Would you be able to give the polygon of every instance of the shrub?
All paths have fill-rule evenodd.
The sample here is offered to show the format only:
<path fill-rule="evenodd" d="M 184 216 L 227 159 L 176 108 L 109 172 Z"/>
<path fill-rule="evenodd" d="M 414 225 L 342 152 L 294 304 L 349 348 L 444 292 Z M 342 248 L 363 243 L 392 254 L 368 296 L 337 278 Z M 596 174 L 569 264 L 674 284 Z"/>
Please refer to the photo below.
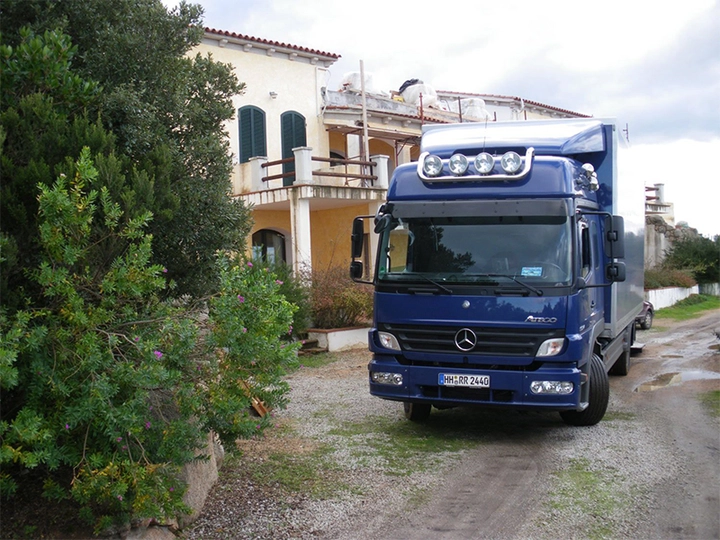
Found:
<path fill-rule="evenodd" d="M 685 269 L 690 272 L 695 280 L 700 283 L 715 283 L 720 282 L 720 234 L 711 239 L 701 236 L 694 236 L 674 242 L 666 253 L 664 264 L 667 268 L 678 268 Z"/>
<path fill-rule="evenodd" d="M 373 301 L 373 291 L 371 286 L 357 284 L 351 280 L 347 268 L 337 266 L 324 270 L 314 270 L 312 274 L 311 297 L 313 323 L 318 328 L 339 328 L 357 326 L 365 323 L 372 317 Z"/>
<path fill-rule="evenodd" d="M 294 275 L 293 270 L 290 266 L 284 263 L 269 264 L 263 261 L 253 261 L 256 268 L 262 269 L 266 268 L 276 276 L 277 283 L 279 286 L 279 292 L 288 302 L 296 307 L 291 324 L 292 332 L 288 337 L 297 337 L 306 333 L 312 322 L 312 313 L 310 299 L 310 287 L 308 284 L 309 280 L 304 276 L 300 275 L 298 276 Z"/>
<path fill-rule="evenodd" d="M 204 304 L 173 304 L 162 299 L 162 290 L 167 286 L 164 267 L 152 264 L 152 237 L 143 232 L 151 216 L 147 213 L 123 223 L 120 206 L 111 199 L 107 189 L 93 190 L 97 175 L 87 149 L 82 151 L 73 180 L 61 176 L 52 187 L 39 186 L 41 264 L 29 274 L 42 290 L 42 305 L 11 314 L 0 312 L 0 387 L 3 391 L 0 424 L 0 490 L 8 497 L 17 489 L 17 473 L 30 468 L 43 473 L 45 496 L 57 500 L 71 498 L 81 504 L 81 516 L 94 523 L 98 532 L 113 523 L 145 518 L 167 519 L 185 512 L 180 468 L 194 458 L 209 429 L 217 431 L 226 443 L 262 431 L 270 420 L 251 415 L 251 398 L 258 397 L 269 407 L 284 407 L 288 388 L 280 378 L 295 361 L 296 346 L 280 340 L 289 330 L 294 308 L 280 295 L 278 280 L 271 272 L 221 256 L 218 262 L 221 290 Z"/>
<path fill-rule="evenodd" d="M 690 270 L 676 269 L 662 267 L 649 269 L 645 270 L 644 289 L 655 289 L 667 287 L 677 287 L 690 288 L 697 284 Z"/>

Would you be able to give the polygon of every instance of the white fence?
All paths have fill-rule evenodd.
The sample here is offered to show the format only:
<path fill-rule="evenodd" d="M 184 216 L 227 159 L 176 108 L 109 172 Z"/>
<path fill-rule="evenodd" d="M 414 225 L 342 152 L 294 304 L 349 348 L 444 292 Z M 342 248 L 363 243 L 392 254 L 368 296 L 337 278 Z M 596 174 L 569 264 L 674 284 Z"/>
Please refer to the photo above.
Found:
<path fill-rule="evenodd" d="M 699 294 L 699 293 L 711 295 L 720 296 L 720 284 L 717 283 L 713 284 L 706 284 L 689 288 L 668 288 L 645 290 L 645 299 L 653 304 L 654 309 L 660 309 L 671 306 L 693 294 Z"/>

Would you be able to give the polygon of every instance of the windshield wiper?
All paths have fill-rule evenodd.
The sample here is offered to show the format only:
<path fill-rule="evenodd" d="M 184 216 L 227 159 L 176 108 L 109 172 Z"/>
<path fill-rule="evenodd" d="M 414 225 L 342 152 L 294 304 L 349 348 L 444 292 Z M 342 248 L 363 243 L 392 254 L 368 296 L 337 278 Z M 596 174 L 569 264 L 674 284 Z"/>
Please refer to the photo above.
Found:
<path fill-rule="evenodd" d="M 510 279 L 516 283 L 539 296 L 543 296 L 543 291 L 532 286 L 518 279 L 514 275 L 500 274 L 481 274 L 482 276 L 491 277 L 502 277 Z"/>
<path fill-rule="evenodd" d="M 451 290 L 443 285 L 421 273 L 408 272 L 410 273 L 405 273 L 405 275 L 416 276 L 421 278 L 435 286 L 440 290 L 441 290 L 447 294 L 453 294 L 452 290 Z"/>

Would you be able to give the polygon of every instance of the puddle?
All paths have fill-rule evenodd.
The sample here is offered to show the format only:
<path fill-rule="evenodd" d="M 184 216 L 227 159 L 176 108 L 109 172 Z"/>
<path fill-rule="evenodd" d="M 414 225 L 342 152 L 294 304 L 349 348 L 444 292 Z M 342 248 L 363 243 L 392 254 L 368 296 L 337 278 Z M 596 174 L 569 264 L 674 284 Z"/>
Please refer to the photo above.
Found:
<path fill-rule="evenodd" d="M 690 381 L 720 379 L 720 373 L 704 370 L 689 370 L 687 371 L 667 373 L 659 375 L 653 379 L 640 384 L 635 391 L 641 392 L 648 391 L 652 391 Z"/>

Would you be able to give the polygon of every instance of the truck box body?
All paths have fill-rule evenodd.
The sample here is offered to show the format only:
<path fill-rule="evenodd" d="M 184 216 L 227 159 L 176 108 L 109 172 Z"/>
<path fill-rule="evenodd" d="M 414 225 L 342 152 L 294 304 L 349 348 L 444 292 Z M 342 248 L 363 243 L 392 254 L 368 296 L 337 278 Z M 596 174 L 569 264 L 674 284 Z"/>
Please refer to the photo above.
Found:
<path fill-rule="evenodd" d="M 376 266 L 374 324 L 368 339 L 373 358 L 369 366 L 371 394 L 405 403 L 407 412 L 467 404 L 523 407 L 566 411 L 571 424 L 586 425 L 599 421 L 607 405 L 605 372 L 616 364 L 626 372 L 635 319 L 643 304 L 644 186 L 640 179 L 621 176 L 627 150 L 611 120 L 581 119 L 498 123 L 474 123 L 427 127 L 423 132 L 420 161 L 397 167 L 390 183 L 386 203 L 375 219 L 379 240 Z M 507 173 L 498 168 L 506 159 L 521 169 Z M 448 172 L 459 163 L 467 171 Z M 479 173 L 489 160 L 493 170 Z"/>

